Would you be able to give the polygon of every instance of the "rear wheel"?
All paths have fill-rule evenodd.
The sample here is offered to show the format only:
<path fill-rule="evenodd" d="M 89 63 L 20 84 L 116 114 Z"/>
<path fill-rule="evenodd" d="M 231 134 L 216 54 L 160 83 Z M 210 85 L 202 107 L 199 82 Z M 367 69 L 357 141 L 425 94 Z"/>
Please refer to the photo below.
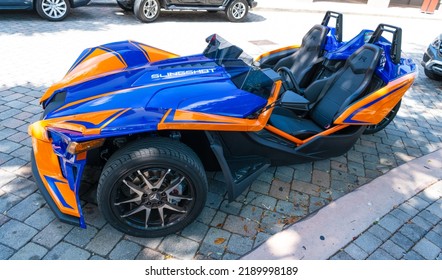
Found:
<path fill-rule="evenodd" d="M 155 21 L 158 17 L 160 13 L 161 6 L 160 5 L 159 0 L 135 0 L 134 5 L 134 13 L 138 20 L 142 22 L 147 23 Z"/>
<path fill-rule="evenodd" d="M 244 20 L 248 12 L 249 7 L 247 1 L 245 0 L 233 0 L 228 6 L 226 11 L 226 15 L 229 21 L 234 22 L 239 22 Z"/>
<path fill-rule="evenodd" d="M 385 116 L 383 120 L 377 124 L 375 125 L 367 126 L 363 134 L 373 134 L 382 130 L 386 127 L 387 127 L 389 123 L 393 120 L 400 108 L 401 104 L 401 99 L 392 110 Z"/>
<path fill-rule="evenodd" d="M 129 144 L 114 154 L 105 165 L 99 183 L 97 191 L 97 200 L 101 211 L 106 220 L 118 230 L 131 235 L 143 237 L 155 237 L 167 235 L 178 231 L 188 225 L 200 214 L 206 202 L 208 184 L 202 163 L 194 152 L 187 146 L 179 142 L 164 138 L 159 139 L 143 139 Z"/>
<path fill-rule="evenodd" d="M 438 81 L 442 81 L 442 76 L 438 75 L 431 71 L 427 69 L 424 69 L 424 72 L 427 77 L 434 80 Z"/>

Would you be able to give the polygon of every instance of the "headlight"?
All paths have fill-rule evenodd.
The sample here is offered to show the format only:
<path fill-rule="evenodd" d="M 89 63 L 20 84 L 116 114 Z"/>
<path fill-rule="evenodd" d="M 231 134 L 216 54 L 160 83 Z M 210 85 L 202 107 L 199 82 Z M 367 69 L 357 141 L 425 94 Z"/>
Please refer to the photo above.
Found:
<path fill-rule="evenodd" d="M 438 49 L 440 46 L 440 42 L 439 38 L 437 38 L 431 43 L 431 47 L 432 46 Z"/>
<path fill-rule="evenodd" d="M 53 128 L 49 128 L 49 133 L 52 140 L 52 145 L 53 149 L 56 154 L 65 158 L 69 160 L 75 155 L 92 149 L 97 148 L 102 146 L 105 140 L 104 138 L 96 139 L 83 142 L 76 142 L 71 140 L 70 137 L 61 131 Z"/>
<path fill-rule="evenodd" d="M 431 44 L 431 46 L 437 50 L 441 53 L 442 53 L 442 43 L 440 38 L 439 37 L 435 39 L 434 40 Z"/>

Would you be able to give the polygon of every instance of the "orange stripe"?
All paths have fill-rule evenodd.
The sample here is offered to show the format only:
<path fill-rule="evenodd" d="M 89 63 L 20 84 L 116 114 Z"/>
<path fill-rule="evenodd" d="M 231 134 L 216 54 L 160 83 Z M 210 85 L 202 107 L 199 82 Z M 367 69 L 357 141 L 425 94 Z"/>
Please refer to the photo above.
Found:
<path fill-rule="evenodd" d="M 154 62 L 166 59 L 178 57 L 178 55 L 173 53 L 156 48 L 149 46 L 141 44 L 139 46 L 147 52 L 149 56 L 150 60 L 150 62 Z"/>
<path fill-rule="evenodd" d="M 290 141 L 296 143 L 299 147 L 299 145 L 303 144 L 303 142 L 302 140 L 295 137 L 283 131 L 278 129 L 275 127 L 270 125 L 266 125 L 265 129 L 269 130 L 269 131 L 274 133 Z"/>
<path fill-rule="evenodd" d="M 87 113 L 45 120 L 38 121 L 34 123 L 29 126 L 28 133 L 33 137 L 44 141 L 48 141 L 46 133 L 46 127 L 53 127 L 65 129 L 80 132 L 86 135 L 95 134 L 99 134 L 103 128 L 122 114 L 131 109 L 129 108 L 127 109 L 118 109 Z M 86 128 L 85 126 L 80 124 L 66 122 L 69 121 L 82 121 L 90 123 L 95 125 L 99 125 L 114 114 L 118 114 L 116 116 L 112 117 L 112 119 L 103 124 L 100 128 L 90 129 Z"/>
<path fill-rule="evenodd" d="M 255 59 L 255 61 L 258 61 L 265 57 L 269 56 L 276 53 L 288 50 L 295 49 L 300 47 L 300 45 L 291 45 L 293 46 L 289 46 L 273 50 L 262 54 Z"/>
<path fill-rule="evenodd" d="M 100 134 L 102 129 L 104 128 L 112 122 L 117 118 L 123 114 L 131 109 L 132 108 L 128 108 L 128 109 L 123 110 L 101 126 L 100 128 L 92 129 L 87 129 L 84 133 L 84 135 L 87 135 Z"/>
<path fill-rule="evenodd" d="M 223 116 L 182 110 L 176 110 L 172 121 L 180 121 L 178 122 L 170 122 L 166 123 L 165 121 L 171 110 L 168 110 L 158 125 L 158 130 L 169 130 L 173 129 L 190 130 L 208 130 L 231 131 L 257 131 L 262 130 L 267 123 L 274 108 L 270 108 L 259 115 L 258 119 L 247 119 Z M 280 81 L 276 81 L 272 90 L 270 98 L 268 99 L 267 106 L 274 103 L 278 97 L 282 82 Z"/>
<path fill-rule="evenodd" d="M 160 121 L 160 123 L 163 123 L 168 116 L 172 110 L 173 109 L 168 109 L 166 113 L 164 115 Z"/>
<path fill-rule="evenodd" d="M 334 124 L 345 124 L 347 119 L 354 113 L 357 112 L 352 118 L 353 121 L 364 122 L 359 125 L 372 124 L 378 124 L 392 109 L 399 101 L 415 80 L 416 73 L 411 73 L 389 83 L 384 87 L 368 95 L 347 108 L 336 120 Z M 396 89 L 403 87 L 386 98 L 381 98 L 387 95 Z M 380 100 L 366 108 L 363 107 L 379 99 Z M 349 123 L 353 125 L 358 125 L 357 123 Z"/>
<path fill-rule="evenodd" d="M 345 128 L 349 126 L 350 125 L 343 125 L 335 126 L 331 128 L 321 132 L 304 140 L 302 140 L 277 128 L 273 126 L 270 125 L 266 125 L 265 128 L 266 129 L 290 141 L 298 145 L 299 146 L 305 144 L 309 142 L 318 136 L 326 136 L 332 134 Z"/>
<path fill-rule="evenodd" d="M 331 128 L 321 132 L 311 137 L 304 140 L 303 139 L 303 144 L 304 144 L 314 139 L 315 137 L 320 136 L 325 136 L 330 135 L 345 128 L 349 126 L 350 125 L 339 125 L 337 126 L 331 127 Z"/>

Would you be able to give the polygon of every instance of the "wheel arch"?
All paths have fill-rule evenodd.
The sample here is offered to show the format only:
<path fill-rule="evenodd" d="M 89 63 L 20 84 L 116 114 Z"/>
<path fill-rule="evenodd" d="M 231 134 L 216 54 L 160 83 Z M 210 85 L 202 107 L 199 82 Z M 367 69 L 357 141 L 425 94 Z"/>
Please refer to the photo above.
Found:
<path fill-rule="evenodd" d="M 155 131 L 123 135 L 107 138 L 105 143 L 99 152 L 101 153 L 106 150 L 109 150 L 105 156 L 105 158 L 109 158 L 111 156 L 118 150 L 132 142 L 144 138 L 148 139 L 160 137 L 173 139 L 186 145 L 194 151 L 200 159 L 206 171 L 215 171 L 220 170 L 219 163 L 212 150 L 208 139 L 204 131 L 184 130 L 170 130 L 166 131 Z"/>
<path fill-rule="evenodd" d="M 231 5 L 229 4 L 235 0 L 225 0 L 223 5 L 227 8 L 228 5 Z M 252 2 L 255 0 L 246 0 L 247 4 L 248 2 L 249 8 L 252 8 Z"/>
<path fill-rule="evenodd" d="M 36 9 L 36 7 L 38 0 L 32 0 L 32 6 L 35 11 Z M 70 7 L 73 8 L 75 7 L 74 2 L 74 0 L 68 0 Z M 164 0 L 160 0 L 162 1 Z"/>

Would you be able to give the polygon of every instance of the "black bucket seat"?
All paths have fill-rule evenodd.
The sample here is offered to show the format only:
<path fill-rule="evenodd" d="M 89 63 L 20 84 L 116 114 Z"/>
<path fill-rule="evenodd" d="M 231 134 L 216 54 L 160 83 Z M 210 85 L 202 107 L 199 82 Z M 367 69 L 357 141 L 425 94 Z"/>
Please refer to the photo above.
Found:
<path fill-rule="evenodd" d="M 314 83 L 310 87 L 306 89 L 306 94 L 315 94 L 316 98 L 305 117 L 300 117 L 293 111 L 287 108 L 281 107 L 275 107 L 269 120 L 270 124 L 283 131 L 302 139 L 319 133 L 332 126 L 335 119 L 349 105 L 363 96 L 369 86 L 380 59 L 382 50 L 379 46 L 367 43 L 361 47 L 349 57 L 342 68 L 331 76 L 327 78 Z M 314 93 L 309 88 L 317 89 L 319 84 L 322 84 L 321 89 Z"/>
<path fill-rule="evenodd" d="M 313 78 L 315 72 L 315 68 L 323 61 L 323 49 L 326 42 L 329 27 L 317 24 L 310 29 L 302 39 L 302 43 L 299 49 L 291 55 L 282 59 L 276 63 L 274 70 L 280 72 L 284 73 L 289 76 L 285 78 L 288 84 L 287 89 L 295 89 L 299 94 L 302 90 L 302 89 L 308 86 Z"/>

